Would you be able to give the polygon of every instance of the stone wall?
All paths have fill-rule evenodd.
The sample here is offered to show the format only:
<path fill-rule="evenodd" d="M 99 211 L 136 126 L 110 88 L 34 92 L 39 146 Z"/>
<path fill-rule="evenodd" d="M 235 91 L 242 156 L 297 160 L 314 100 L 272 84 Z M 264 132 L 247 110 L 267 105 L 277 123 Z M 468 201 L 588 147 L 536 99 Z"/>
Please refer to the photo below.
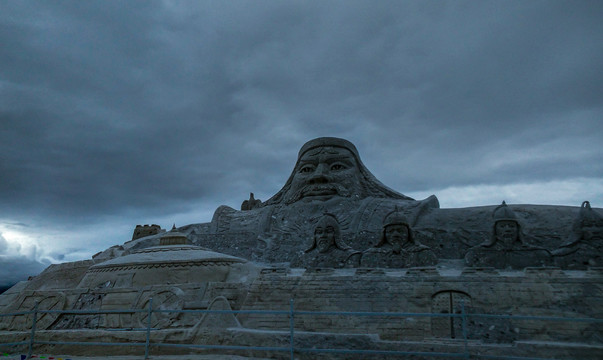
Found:
<path fill-rule="evenodd" d="M 245 310 L 280 310 L 288 312 L 293 298 L 295 311 L 346 312 L 423 313 L 420 317 L 391 315 L 365 316 L 313 314 L 295 314 L 294 323 L 298 346 L 311 347 L 315 344 L 360 349 L 405 349 L 424 343 L 417 351 L 431 351 L 448 343 L 441 351 L 462 351 L 463 323 L 461 317 L 428 317 L 427 313 L 459 313 L 461 303 L 466 309 L 466 328 L 471 352 L 491 351 L 495 355 L 507 354 L 499 347 L 513 349 L 515 355 L 538 355 L 530 350 L 533 344 L 556 344 L 554 349 L 545 350 L 554 355 L 569 354 L 566 358 L 585 359 L 580 349 L 590 349 L 589 354 L 601 354 L 603 325 L 584 322 L 549 321 L 522 319 L 472 317 L 471 314 L 546 316 L 573 318 L 603 318 L 603 269 L 596 268 L 585 271 L 568 271 L 555 268 L 528 268 L 522 271 L 504 271 L 487 268 L 441 268 L 412 268 L 403 270 L 369 269 L 312 269 L 266 268 L 256 277 L 243 282 L 201 282 L 133 288 L 106 287 L 73 289 L 23 290 L 27 283 L 1 297 L 4 313 L 31 309 L 37 300 L 41 309 L 63 310 L 68 309 L 116 310 L 121 309 L 146 309 L 153 297 L 153 308 L 194 310 L 211 308 L 216 299 L 223 299 L 222 309 Z M 161 341 L 189 343 L 211 343 L 215 334 L 227 332 L 217 343 L 264 345 L 278 335 L 286 343 L 290 325 L 288 315 L 239 314 L 234 321 L 223 321 L 223 315 L 208 318 L 201 314 L 153 313 L 150 326 L 163 329 L 153 336 L 167 337 Z M 147 313 L 132 314 L 75 315 L 41 314 L 38 319 L 38 330 L 61 341 L 95 332 L 110 337 L 117 333 L 106 329 L 143 328 L 148 324 Z M 5 318 L 0 326 L 0 339 L 20 331 L 25 337 L 31 324 L 31 315 Z M 339 339 L 333 344 L 327 342 L 328 338 Z"/>
<path fill-rule="evenodd" d="M 467 313 L 529 315 L 582 318 L 603 318 L 603 277 L 600 270 L 582 271 L 564 271 L 548 268 L 529 268 L 523 271 L 497 272 L 489 269 L 479 270 L 466 269 L 464 273 L 446 274 L 433 269 L 385 271 L 378 270 L 348 269 L 292 273 L 266 272 L 253 283 L 243 309 L 264 310 L 288 310 L 290 298 L 294 300 L 295 311 L 326 311 L 436 313 L 460 312 L 460 303 L 464 304 Z M 418 317 L 407 316 L 396 318 L 386 316 L 370 317 L 315 315 L 300 315 L 295 320 L 296 328 L 306 331 L 365 334 L 372 333 L 389 340 L 421 340 L 433 338 L 459 338 L 462 332 L 461 319 Z M 490 342 L 509 342 L 528 339 L 600 343 L 603 327 L 581 322 L 569 322 L 480 318 L 467 317 L 468 338 Z M 286 329 L 290 326 L 286 316 L 251 314 L 241 314 L 238 319 L 244 327 L 264 329 Z"/>

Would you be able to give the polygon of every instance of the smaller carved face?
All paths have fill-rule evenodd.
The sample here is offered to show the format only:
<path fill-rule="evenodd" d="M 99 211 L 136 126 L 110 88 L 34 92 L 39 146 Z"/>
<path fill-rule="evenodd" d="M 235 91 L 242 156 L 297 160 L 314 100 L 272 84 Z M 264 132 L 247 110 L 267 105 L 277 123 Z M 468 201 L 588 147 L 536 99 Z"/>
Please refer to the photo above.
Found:
<path fill-rule="evenodd" d="M 335 245 L 335 229 L 332 225 L 320 224 L 316 227 L 314 234 L 317 248 L 320 253 L 324 253 L 328 251 L 331 247 Z"/>
<path fill-rule="evenodd" d="M 518 239 L 519 232 L 519 228 L 517 222 L 510 220 L 503 220 L 496 222 L 495 228 L 496 238 L 502 241 L 506 244 L 509 245 Z"/>
<path fill-rule="evenodd" d="M 402 247 L 409 239 L 409 230 L 407 226 L 403 224 L 394 224 L 388 225 L 385 229 L 385 234 L 386 240 L 392 247 L 394 253 L 399 253 Z"/>

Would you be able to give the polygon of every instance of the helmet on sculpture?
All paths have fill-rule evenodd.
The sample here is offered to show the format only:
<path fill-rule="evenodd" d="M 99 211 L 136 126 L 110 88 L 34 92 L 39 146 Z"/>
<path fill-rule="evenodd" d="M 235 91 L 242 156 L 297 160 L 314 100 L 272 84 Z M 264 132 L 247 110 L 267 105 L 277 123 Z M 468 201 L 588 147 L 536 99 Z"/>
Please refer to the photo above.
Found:
<path fill-rule="evenodd" d="M 602 216 L 594 210 L 592 209 L 589 201 L 584 201 L 581 206 L 579 216 L 579 220 L 582 225 L 595 225 L 603 226 L 603 216 Z"/>
<path fill-rule="evenodd" d="M 512 246 L 513 243 L 517 242 L 522 243 L 521 227 L 515 214 L 511 208 L 507 206 L 506 202 L 504 200 L 501 205 L 497 206 L 494 210 L 492 214 L 494 221 L 492 235 L 491 239 L 482 245 L 488 247 L 489 247 L 494 245 L 498 240 L 502 240 L 508 246 Z"/>
<path fill-rule="evenodd" d="M 603 216 L 596 211 L 592 209 L 589 201 L 583 201 L 577 217 L 573 222 L 572 229 L 567 241 L 560 246 L 560 248 L 571 248 L 583 240 L 590 241 L 599 239 L 603 240 Z"/>
<path fill-rule="evenodd" d="M 579 234 L 581 239 L 589 241 L 603 239 L 603 216 L 591 208 L 589 201 L 584 201 L 581 206 L 580 212 L 577 220 L 574 225 L 575 233 Z"/>
<path fill-rule="evenodd" d="M 410 228 L 410 226 L 406 217 L 401 213 L 397 207 L 396 206 L 394 210 L 385 216 L 383 226 L 384 228 L 390 225 L 405 225 Z"/>
<path fill-rule="evenodd" d="M 404 214 L 396 207 L 392 212 L 391 212 L 386 215 L 383 222 L 383 226 L 381 234 L 380 240 L 376 246 L 376 247 L 380 247 L 387 243 L 387 239 L 386 232 L 387 227 L 393 225 L 404 225 L 408 230 L 408 240 L 413 244 L 414 240 L 413 234 L 408 220 Z"/>
<path fill-rule="evenodd" d="M 505 201 L 503 201 L 502 204 L 496 207 L 492 215 L 495 221 L 496 224 L 496 222 L 504 220 L 518 222 L 515 214 L 512 209 L 510 209 L 507 205 Z"/>

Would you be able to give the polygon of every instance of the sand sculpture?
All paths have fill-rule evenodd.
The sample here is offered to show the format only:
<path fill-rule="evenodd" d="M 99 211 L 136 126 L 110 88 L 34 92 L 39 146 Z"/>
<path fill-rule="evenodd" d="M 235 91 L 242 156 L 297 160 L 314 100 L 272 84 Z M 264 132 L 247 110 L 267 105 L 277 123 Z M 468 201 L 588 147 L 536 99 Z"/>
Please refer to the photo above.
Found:
<path fill-rule="evenodd" d="M 572 232 L 569 239 L 557 249 L 553 251 L 557 266 L 565 268 L 570 268 L 578 269 L 590 266 L 599 266 L 603 265 L 603 216 L 591 208 L 589 201 L 583 201 L 579 214 L 573 225 Z"/>
<path fill-rule="evenodd" d="M 311 246 L 306 250 L 302 256 L 297 259 L 293 259 L 291 266 L 296 267 L 319 268 L 328 268 L 359 267 L 360 261 L 361 253 L 353 250 L 342 241 L 339 224 L 335 217 L 330 214 L 325 214 L 318 221 L 315 228 Z"/>
<path fill-rule="evenodd" d="M 394 211 L 386 216 L 384 221 L 382 234 L 378 243 L 372 248 L 365 251 L 362 256 L 362 266 L 372 268 L 404 268 L 436 265 L 437 258 L 434 252 L 428 247 L 419 243 L 415 238 L 406 218 L 400 214 L 397 208 Z"/>
<path fill-rule="evenodd" d="M 524 239 L 525 235 L 521 231 L 521 227 L 513 211 L 504 202 L 493 211 L 493 227 L 491 239 L 475 247 L 470 248 L 465 257 L 465 261 L 468 266 L 491 266 L 497 268 L 513 267 L 512 268 L 522 269 L 528 266 L 545 266 L 553 264 L 550 252 L 544 249 L 529 245 Z"/>
<path fill-rule="evenodd" d="M 435 195 L 419 201 L 388 188 L 376 179 L 364 165 L 354 144 L 340 138 L 318 138 L 303 144 L 291 174 L 283 188 L 265 202 L 255 199 L 252 192 L 239 211 L 224 205 L 217 208 L 211 222 L 187 225 L 164 232 L 157 225 L 136 228 L 132 240 L 105 250 L 89 260 L 53 265 L 31 280 L 16 285 L 0 297 L 0 313 L 29 310 L 36 301 L 45 309 L 139 309 L 151 306 L 158 309 L 233 309 L 264 310 L 287 309 L 292 298 L 300 310 L 322 310 L 437 313 L 456 312 L 461 303 L 473 312 L 529 314 L 600 318 L 603 314 L 603 216 L 586 201 L 580 208 L 542 205 L 502 205 L 456 209 L 441 209 Z M 373 334 L 379 338 L 363 338 L 366 346 L 386 346 L 378 341 L 430 341 L 443 338 L 459 338 L 459 319 L 425 318 L 391 324 L 385 319 L 329 319 L 317 316 L 295 323 L 301 331 L 351 336 Z M 542 323 L 513 323 L 508 320 L 475 320 L 468 334 L 490 353 L 498 352 L 487 344 L 520 341 L 557 341 L 547 349 L 517 350 L 516 354 L 539 354 L 564 349 L 574 342 L 602 346 L 601 325 L 585 323 L 567 325 L 552 332 Z M 261 339 L 261 333 L 245 333 L 246 329 L 288 331 L 288 319 L 264 318 L 255 314 L 224 315 L 217 320 L 208 315 L 156 313 L 151 318 L 152 326 L 163 329 L 162 339 L 187 342 L 208 341 L 205 329 L 211 326 L 213 338 L 223 336 L 222 343 L 240 336 Z M 39 320 L 39 328 L 68 338 L 86 335 L 58 332 L 67 329 L 98 331 L 115 328 L 136 329 L 149 321 L 145 314 L 74 315 L 49 313 Z M 13 317 L 0 320 L 0 340 L 28 330 L 28 318 Z M 309 336 L 310 341 L 326 341 L 324 336 Z"/>

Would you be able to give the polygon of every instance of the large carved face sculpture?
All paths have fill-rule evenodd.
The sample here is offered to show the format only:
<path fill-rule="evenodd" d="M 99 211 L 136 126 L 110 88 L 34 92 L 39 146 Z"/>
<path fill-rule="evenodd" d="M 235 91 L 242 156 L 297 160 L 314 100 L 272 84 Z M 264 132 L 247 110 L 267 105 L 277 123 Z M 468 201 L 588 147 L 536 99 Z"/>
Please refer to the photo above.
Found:
<path fill-rule="evenodd" d="M 314 234 L 314 240 L 316 244 L 316 247 L 320 253 L 325 253 L 332 247 L 336 246 L 337 224 L 330 217 L 324 216 L 318 223 L 315 229 Z"/>
<path fill-rule="evenodd" d="M 347 140 L 333 137 L 321 137 L 306 142 L 300 150 L 295 167 L 283 188 L 261 206 L 267 206 L 280 204 L 289 205 L 299 201 L 307 202 L 324 201 L 340 197 L 354 198 L 360 200 L 368 197 L 387 198 L 413 201 L 415 200 L 390 189 L 378 181 L 363 164 L 355 146 Z M 430 198 L 430 206 L 438 207 L 437 198 Z"/>
<path fill-rule="evenodd" d="M 350 197 L 354 194 L 361 194 L 361 174 L 354 156 L 350 151 L 344 148 L 327 146 L 312 149 L 303 154 L 299 160 L 289 188 L 285 195 L 285 202 L 292 203 L 301 200 L 327 200 L 335 196 Z"/>
<path fill-rule="evenodd" d="M 394 224 L 386 226 L 385 231 L 385 236 L 386 242 L 390 244 L 394 253 L 400 253 L 402 248 L 409 240 L 409 230 L 407 226 L 403 224 Z"/>
<path fill-rule="evenodd" d="M 502 241 L 504 245 L 510 246 L 518 239 L 519 233 L 519 227 L 516 221 L 508 220 L 501 220 L 496 222 L 495 227 L 495 232 L 497 241 Z"/>

